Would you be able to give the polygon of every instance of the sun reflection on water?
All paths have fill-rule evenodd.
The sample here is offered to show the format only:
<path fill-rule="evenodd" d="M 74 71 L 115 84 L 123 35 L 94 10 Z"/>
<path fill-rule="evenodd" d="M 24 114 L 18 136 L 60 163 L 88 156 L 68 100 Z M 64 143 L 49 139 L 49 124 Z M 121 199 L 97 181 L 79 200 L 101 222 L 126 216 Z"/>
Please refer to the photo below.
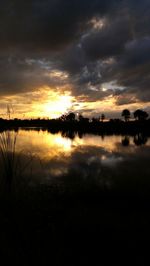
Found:
<path fill-rule="evenodd" d="M 122 137 L 120 136 L 107 136 L 105 137 L 88 135 L 88 134 L 81 138 L 77 135 L 76 135 L 74 139 L 71 139 L 62 137 L 61 133 L 56 134 L 52 134 L 46 131 L 33 131 L 21 130 L 20 129 L 18 138 L 17 145 L 18 150 L 30 150 L 35 153 L 42 158 L 46 157 L 50 159 L 51 158 L 62 156 L 69 156 L 76 150 L 83 148 L 93 147 L 100 148 L 110 153 L 113 153 L 121 151 L 124 149 L 124 152 L 131 152 L 129 153 L 135 152 L 135 148 L 136 148 L 133 142 L 133 138 L 131 136 L 132 140 L 130 143 L 130 145 L 127 150 L 121 145 Z M 150 145 L 149 139 L 146 145 Z"/>
<path fill-rule="evenodd" d="M 33 169 L 32 174 L 37 182 L 43 183 L 50 182 L 56 182 L 60 178 L 70 178 L 75 176 L 77 178 L 96 178 L 99 180 L 108 178 L 127 161 L 132 158 L 136 159 L 136 155 L 139 156 L 148 150 L 150 146 L 150 142 L 149 138 L 144 146 L 137 146 L 134 142 L 134 137 L 130 137 L 129 145 L 125 146 L 121 143 L 125 136 L 106 136 L 84 135 L 82 138 L 77 135 L 72 139 L 62 136 L 61 133 L 54 134 L 38 129 L 36 130 L 20 130 L 17 136 L 17 144 L 16 151 L 21 151 L 22 160 L 28 161 L 31 157 L 30 155 L 33 155 L 32 168 Z"/>

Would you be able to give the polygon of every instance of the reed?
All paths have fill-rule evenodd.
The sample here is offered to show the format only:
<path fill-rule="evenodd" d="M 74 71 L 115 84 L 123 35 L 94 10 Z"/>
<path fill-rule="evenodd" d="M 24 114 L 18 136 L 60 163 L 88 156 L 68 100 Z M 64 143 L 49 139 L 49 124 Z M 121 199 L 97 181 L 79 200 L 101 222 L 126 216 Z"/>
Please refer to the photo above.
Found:
<path fill-rule="evenodd" d="M 17 137 L 17 133 L 12 131 L 5 131 L 1 133 L 0 134 L 0 151 L 1 169 L 1 182 L 2 183 L 9 193 L 11 191 L 13 183 L 14 180 L 17 175 L 17 166 L 16 149 Z"/>

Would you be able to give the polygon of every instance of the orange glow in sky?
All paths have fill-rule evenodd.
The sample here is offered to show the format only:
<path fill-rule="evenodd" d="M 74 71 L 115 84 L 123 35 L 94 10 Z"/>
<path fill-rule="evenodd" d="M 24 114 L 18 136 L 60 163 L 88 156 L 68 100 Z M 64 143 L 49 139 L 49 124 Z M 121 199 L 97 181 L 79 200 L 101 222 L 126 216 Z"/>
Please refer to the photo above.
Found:
<path fill-rule="evenodd" d="M 51 118 L 55 118 L 58 117 L 69 110 L 71 110 L 72 104 L 72 97 L 68 95 L 58 95 L 53 101 L 49 101 L 43 105 L 43 114 L 45 113 L 48 117 L 50 114 Z"/>
<path fill-rule="evenodd" d="M 10 105 L 11 107 L 11 118 L 15 118 L 15 117 L 23 119 L 26 118 L 57 118 L 66 113 L 71 111 L 73 112 L 80 113 L 83 115 L 91 117 L 93 115 L 91 111 L 95 112 L 100 115 L 102 113 L 106 114 L 108 112 L 111 113 L 116 111 L 121 114 L 122 110 L 126 108 L 133 111 L 139 108 L 143 108 L 144 106 L 142 102 L 139 102 L 132 104 L 117 105 L 116 102 L 117 98 L 111 94 L 102 100 L 90 101 L 86 98 L 82 97 L 78 97 L 72 96 L 69 90 L 69 84 L 67 88 L 62 86 L 62 87 L 53 88 L 47 87 L 43 87 L 34 91 L 30 92 L 22 93 L 15 95 L 4 97 L 0 100 L 3 102 L 3 109 L 0 105 L 0 117 L 7 118 L 7 106 Z M 58 72 L 57 75 L 61 75 Z M 110 118 L 106 115 L 106 118 Z"/>

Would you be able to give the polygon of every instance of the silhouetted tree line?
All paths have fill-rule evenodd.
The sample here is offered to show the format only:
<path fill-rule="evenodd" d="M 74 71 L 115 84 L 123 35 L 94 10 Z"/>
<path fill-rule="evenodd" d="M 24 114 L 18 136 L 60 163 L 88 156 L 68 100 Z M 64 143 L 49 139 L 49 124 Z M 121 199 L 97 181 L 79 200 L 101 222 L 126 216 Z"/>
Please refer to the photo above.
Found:
<path fill-rule="evenodd" d="M 139 109 L 137 109 L 134 113 L 133 111 L 133 115 L 136 120 L 143 121 L 147 119 L 149 115 L 148 114 L 146 111 Z M 129 121 L 131 117 L 131 113 L 128 109 L 124 109 L 122 112 L 122 117 L 124 117 L 124 119 L 127 123 Z"/>
<path fill-rule="evenodd" d="M 16 130 L 20 128 L 37 128 L 46 129 L 52 132 L 52 133 L 56 133 L 60 131 L 70 136 L 77 132 L 81 135 L 85 133 L 101 134 L 126 134 L 128 133 L 133 135 L 140 132 L 145 132 L 150 133 L 150 119 L 148 119 L 148 112 L 139 109 L 133 112 L 133 119 L 131 119 L 131 113 L 128 109 L 124 109 L 121 114 L 124 120 L 120 119 L 114 119 L 106 120 L 105 115 L 101 114 L 98 118 L 95 117 L 91 118 L 85 117 L 81 114 L 76 114 L 72 112 L 65 114 L 61 115 L 58 119 L 39 119 L 41 118 L 35 119 L 4 119 L 0 118 L 0 129 L 1 131 L 12 128 Z"/>

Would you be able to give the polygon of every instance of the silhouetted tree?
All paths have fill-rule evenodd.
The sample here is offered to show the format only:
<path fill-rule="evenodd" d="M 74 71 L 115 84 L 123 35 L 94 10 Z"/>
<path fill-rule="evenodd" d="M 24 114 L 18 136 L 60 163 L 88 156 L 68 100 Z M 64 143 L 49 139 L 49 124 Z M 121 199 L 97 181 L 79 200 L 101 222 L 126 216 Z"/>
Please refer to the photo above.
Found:
<path fill-rule="evenodd" d="M 80 123 L 85 124 L 85 123 L 89 123 L 89 118 L 87 118 L 80 114 L 78 118 Z"/>
<path fill-rule="evenodd" d="M 97 118 L 93 117 L 92 120 L 93 123 L 95 123 L 99 122 L 99 118 Z"/>
<path fill-rule="evenodd" d="M 79 114 L 78 120 L 81 122 L 82 122 L 84 118 L 83 115 Z"/>
<path fill-rule="evenodd" d="M 66 121 L 66 115 L 63 114 L 62 116 L 61 114 L 61 118 L 60 116 L 58 120 L 62 121 Z"/>
<path fill-rule="evenodd" d="M 75 121 L 75 114 L 73 112 L 69 113 L 66 117 L 66 120 L 69 121 Z"/>
<path fill-rule="evenodd" d="M 103 122 L 105 119 L 105 115 L 103 114 L 102 113 L 100 120 Z"/>
<path fill-rule="evenodd" d="M 140 121 L 146 120 L 148 117 L 148 113 L 147 112 L 140 109 L 137 109 L 134 113 L 134 118 Z"/>
<path fill-rule="evenodd" d="M 125 122 L 129 121 L 130 117 L 130 111 L 128 109 L 124 109 L 122 112 L 122 117 L 124 117 L 125 121 Z"/>

